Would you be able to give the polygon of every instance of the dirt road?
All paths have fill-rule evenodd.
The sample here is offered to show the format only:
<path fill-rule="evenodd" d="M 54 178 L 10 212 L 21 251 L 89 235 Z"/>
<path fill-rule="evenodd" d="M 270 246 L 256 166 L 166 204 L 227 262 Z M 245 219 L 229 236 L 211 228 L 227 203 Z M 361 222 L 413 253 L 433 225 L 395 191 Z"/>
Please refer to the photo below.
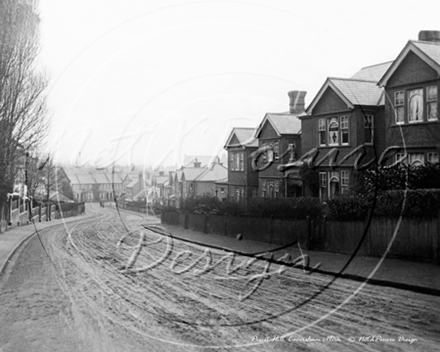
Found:
<path fill-rule="evenodd" d="M 155 221 L 127 213 L 118 214 L 112 209 L 94 208 L 97 220 L 58 228 L 33 237 L 19 253 L 0 284 L 0 351 L 296 351 L 436 351 L 440 345 L 440 298 L 389 288 L 370 286 L 360 287 L 361 283 L 339 279 L 332 283 L 332 277 L 304 271 L 300 266 L 295 268 L 272 264 L 257 258 L 249 258 L 182 242 L 168 237 L 159 229 L 145 230 L 140 224 L 153 225 Z"/>

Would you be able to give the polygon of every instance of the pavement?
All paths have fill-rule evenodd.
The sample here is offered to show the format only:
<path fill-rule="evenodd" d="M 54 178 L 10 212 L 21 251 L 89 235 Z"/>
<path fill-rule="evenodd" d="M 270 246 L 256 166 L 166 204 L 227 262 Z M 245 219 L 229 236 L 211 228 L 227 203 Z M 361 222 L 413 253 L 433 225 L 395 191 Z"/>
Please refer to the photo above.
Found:
<path fill-rule="evenodd" d="M 172 234 L 173 238 L 192 243 L 238 253 L 249 256 L 268 252 L 273 253 L 275 260 L 288 252 L 292 259 L 298 258 L 301 254 L 308 255 L 310 260 L 309 267 L 313 267 L 319 263 L 322 263 L 316 271 L 323 274 L 345 278 L 362 282 L 368 280 L 369 284 L 398 288 L 431 295 L 440 296 L 440 266 L 395 259 L 368 257 L 358 255 L 353 257 L 347 255 L 328 252 L 314 251 L 299 248 L 298 244 L 287 247 L 244 239 L 240 240 L 234 238 L 213 234 L 207 234 L 169 225 L 163 226 Z M 13 253 L 35 233 L 35 227 L 31 224 L 26 226 L 17 227 L 0 234 L 0 277 Z M 39 231 L 50 227 L 87 218 L 86 215 L 85 215 L 35 224 Z M 341 272 L 348 262 L 348 266 Z M 146 219 L 152 217 L 147 215 Z"/>
<path fill-rule="evenodd" d="M 40 231 L 52 227 L 85 219 L 89 216 L 85 214 L 79 216 L 62 219 L 52 220 L 50 221 L 36 222 L 35 227 L 32 223 L 30 224 L 13 228 L 0 234 L 0 276 L 2 275 L 11 257 L 20 247 L 23 244 L 36 233 L 36 230 Z"/>
<path fill-rule="evenodd" d="M 296 244 L 288 247 L 253 241 L 244 239 L 240 240 L 236 238 L 213 234 L 207 234 L 167 224 L 163 226 L 172 234 L 173 238 L 193 243 L 232 251 L 241 254 L 250 254 L 273 253 L 275 260 L 289 252 L 292 259 L 298 258 L 301 254 L 308 255 L 310 259 L 309 268 L 321 263 L 319 269 L 314 271 L 328 275 L 341 277 L 361 282 L 368 280 L 369 284 L 398 288 L 431 295 L 440 296 L 440 266 L 395 259 L 371 257 L 356 255 L 351 259 L 351 255 L 339 254 L 330 252 L 314 251 L 301 248 Z M 341 272 L 344 267 L 349 262 L 348 266 Z"/>

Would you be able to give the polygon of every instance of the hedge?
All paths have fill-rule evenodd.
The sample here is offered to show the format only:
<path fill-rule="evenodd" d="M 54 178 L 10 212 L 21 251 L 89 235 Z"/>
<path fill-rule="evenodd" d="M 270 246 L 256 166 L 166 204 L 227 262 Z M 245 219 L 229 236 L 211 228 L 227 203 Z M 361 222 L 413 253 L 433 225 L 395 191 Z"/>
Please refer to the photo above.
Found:
<path fill-rule="evenodd" d="M 248 217 L 256 217 L 282 219 L 304 219 L 308 216 L 314 218 L 322 216 L 324 207 L 318 198 L 308 198 L 304 197 L 292 198 L 252 198 L 246 202 L 239 202 L 227 199 L 222 202 L 216 198 L 206 197 L 200 198 L 192 198 L 184 200 L 181 205 L 180 211 L 187 213 L 201 214 L 226 215 Z"/>
<path fill-rule="evenodd" d="M 417 189 L 415 190 L 392 190 L 379 193 L 375 203 L 372 195 L 366 197 L 360 196 L 340 197 L 331 199 L 327 201 L 328 211 L 329 218 L 335 220 L 364 220 L 374 203 L 374 216 L 385 217 L 398 217 L 402 215 L 405 217 L 411 217 L 430 218 L 438 216 L 440 209 L 440 189 Z"/>

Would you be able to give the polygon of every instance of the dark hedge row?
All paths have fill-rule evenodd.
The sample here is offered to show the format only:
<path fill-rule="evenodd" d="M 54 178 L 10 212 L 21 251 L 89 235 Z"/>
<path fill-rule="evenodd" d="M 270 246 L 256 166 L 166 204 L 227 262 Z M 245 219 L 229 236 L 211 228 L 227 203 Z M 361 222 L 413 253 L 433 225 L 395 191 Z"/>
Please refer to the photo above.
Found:
<path fill-rule="evenodd" d="M 181 205 L 180 211 L 188 213 L 201 214 L 225 215 L 251 217 L 257 217 L 281 219 L 304 219 L 308 216 L 312 218 L 316 218 L 322 216 L 324 207 L 320 200 L 315 198 L 256 198 L 250 199 L 247 203 L 243 202 L 238 202 L 230 200 L 220 201 L 218 199 L 209 197 L 191 198 L 184 201 Z"/>
<path fill-rule="evenodd" d="M 440 189 L 418 189 L 414 190 L 395 190 L 385 191 L 378 194 L 375 202 L 372 195 L 366 196 L 355 196 L 334 198 L 327 201 L 328 210 L 328 215 L 330 219 L 339 220 L 361 220 L 365 219 L 368 213 L 374 209 L 373 215 L 381 217 L 397 217 L 401 216 L 408 217 L 412 217 L 431 218 L 439 215 L 440 207 Z"/>
<path fill-rule="evenodd" d="M 409 166 L 404 164 L 400 164 L 391 168 L 383 168 L 361 172 L 357 175 L 357 179 L 360 184 L 361 193 L 374 193 L 376 189 L 380 192 L 391 190 L 418 189 L 440 189 L 440 164 L 433 164 L 427 163 L 426 165 L 418 166 Z"/>

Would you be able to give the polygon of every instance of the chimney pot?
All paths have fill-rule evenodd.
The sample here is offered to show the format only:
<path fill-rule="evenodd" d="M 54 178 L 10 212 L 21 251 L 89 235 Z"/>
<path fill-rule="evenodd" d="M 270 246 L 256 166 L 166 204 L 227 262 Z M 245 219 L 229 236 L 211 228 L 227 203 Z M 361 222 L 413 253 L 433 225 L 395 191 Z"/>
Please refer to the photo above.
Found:
<path fill-rule="evenodd" d="M 418 40 L 421 41 L 426 41 L 440 43 L 440 31 L 436 30 L 423 30 L 419 32 Z"/>
<path fill-rule="evenodd" d="M 304 112 L 305 110 L 305 97 L 307 93 L 306 91 L 290 91 L 289 90 L 288 95 L 290 99 L 289 108 L 289 112 L 292 114 L 300 114 Z"/>

